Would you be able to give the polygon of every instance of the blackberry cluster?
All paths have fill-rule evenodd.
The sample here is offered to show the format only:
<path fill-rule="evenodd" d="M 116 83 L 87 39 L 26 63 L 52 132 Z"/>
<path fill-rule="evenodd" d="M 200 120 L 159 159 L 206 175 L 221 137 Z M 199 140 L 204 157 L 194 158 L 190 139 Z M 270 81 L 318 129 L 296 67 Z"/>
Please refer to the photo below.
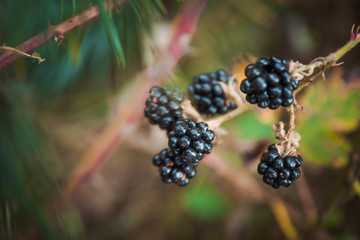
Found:
<path fill-rule="evenodd" d="M 175 121 L 182 118 L 182 110 L 180 105 L 184 98 L 184 93 L 180 89 L 173 87 L 165 87 L 161 88 L 156 86 L 150 90 L 150 95 L 146 101 L 146 107 L 144 111 L 145 116 L 148 118 L 151 124 L 159 124 L 160 128 L 165 129 L 170 128 Z"/>
<path fill-rule="evenodd" d="M 246 99 L 249 103 L 258 105 L 259 107 L 264 108 L 276 109 L 281 106 L 288 107 L 294 102 L 293 95 L 293 90 L 297 89 L 300 84 L 296 81 L 292 80 L 289 72 L 288 71 L 288 60 L 275 57 L 262 57 L 257 60 L 255 64 L 250 64 L 246 67 L 245 72 L 246 79 L 241 82 L 240 89 L 242 92 L 246 94 Z"/>
<path fill-rule="evenodd" d="M 263 176 L 263 180 L 266 184 L 270 185 L 274 188 L 278 188 L 281 186 L 285 187 L 289 187 L 292 183 L 294 181 L 300 177 L 301 175 L 299 168 L 302 165 L 303 161 L 302 157 L 300 155 L 294 156 L 287 156 L 283 158 L 280 156 L 274 143 L 268 147 L 268 152 L 262 153 L 261 161 L 258 166 L 258 172 Z"/>
<path fill-rule="evenodd" d="M 189 165 L 183 164 L 181 160 L 180 161 L 181 156 L 176 156 L 173 151 L 169 148 L 164 149 L 153 157 L 153 164 L 159 168 L 161 178 L 163 182 L 168 184 L 173 182 L 180 186 L 185 186 L 189 184 L 190 180 L 196 176 L 196 165 Z"/>
<path fill-rule="evenodd" d="M 153 164 L 159 168 L 161 178 L 164 183 L 174 183 L 180 186 L 185 186 L 189 184 L 190 180 L 196 176 L 196 168 L 200 160 L 204 158 L 204 154 L 209 154 L 212 149 L 212 142 L 215 136 L 213 131 L 209 130 L 207 124 L 203 122 L 198 123 L 192 119 L 182 119 L 182 118 L 173 123 L 173 125 L 168 130 L 169 143 L 168 141 L 169 148 L 164 149 L 153 157 Z"/>
<path fill-rule="evenodd" d="M 199 161 L 203 159 L 205 154 L 209 154 L 212 149 L 212 143 L 211 143 L 214 139 L 215 135 L 213 131 L 208 129 L 208 125 L 202 121 L 198 123 L 192 119 L 182 119 L 175 122 L 171 129 L 169 129 L 168 134 L 169 142 L 168 140 L 168 145 L 173 152 L 174 156 L 179 156 L 178 161 L 185 165 L 193 164 L 197 165 Z"/>
<path fill-rule="evenodd" d="M 235 102 L 231 102 L 227 103 L 226 98 L 224 92 L 219 83 L 220 82 L 229 83 L 227 82 L 231 79 L 231 75 L 228 75 L 224 70 L 220 69 L 217 72 L 205 74 L 207 73 L 200 74 L 195 76 L 192 82 L 189 87 L 190 96 L 192 103 L 197 110 L 202 113 L 213 115 L 217 113 L 223 114 L 227 112 L 236 108 Z"/>

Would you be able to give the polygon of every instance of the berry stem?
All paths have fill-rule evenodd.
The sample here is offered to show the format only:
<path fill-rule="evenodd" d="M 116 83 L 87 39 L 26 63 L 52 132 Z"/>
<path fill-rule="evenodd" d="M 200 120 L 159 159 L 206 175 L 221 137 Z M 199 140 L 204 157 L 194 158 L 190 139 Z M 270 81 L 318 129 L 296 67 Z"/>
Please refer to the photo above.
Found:
<path fill-rule="evenodd" d="M 292 151 L 293 146 L 291 146 L 293 134 L 295 130 L 295 111 L 293 103 L 288 109 L 287 109 L 290 115 L 289 124 L 287 135 L 287 139 L 288 139 L 285 150 L 285 156 L 289 155 Z"/>
<path fill-rule="evenodd" d="M 254 105 L 248 104 L 242 104 L 242 105 L 232 111 L 231 111 L 224 115 L 219 116 L 208 121 L 207 124 L 208 124 L 210 129 L 214 129 L 218 127 L 224 122 L 233 118 L 250 109 L 255 107 Z"/>
<path fill-rule="evenodd" d="M 325 70 L 331 67 L 337 66 L 341 64 L 336 62 L 341 58 L 353 48 L 360 42 L 360 36 L 358 33 L 355 38 L 352 39 L 343 46 L 336 51 L 330 54 L 326 57 L 317 58 L 313 60 L 310 64 L 306 65 L 301 65 L 296 68 L 292 71 L 292 74 L 299 74 L 305 77 L 299 81 L 299 88 L 294 91 L 296 93 L 300 91 L 304 87 L 308 86 L 319 74 L 323 74 Z"/>
<path fill-rule="evenodd" d="M 219 84 L 223 90 L 226 96 L 226 98 L 233 101 L 239 106 L 247 102 L 241 97 L 241 92 L 239 91 L 240 87 L 241 81 L 236 78 L 236 74 L 232 76 L 232 77 L 228 82 L 227 84 L 222 82 L 219 82 Z M 232 84 L 235 82 L 237 84 Z"/>
<path fill-rule="evenodd" d="M 182 103 L 181 104 L 181 108 L 183 109 L 183 113 L 185 118 L 191 118 L 199 122 L 199 121 L 202 122 L 204 121 L 200 113 L 194 108 L 189 99 L 184 99 Z"/>
<path fill-rule="evenodd" d="M 218 127 L 224 122 L 233 118 L 248 110 L 249 110 L 255 106 L 250 104 L 249 104 L 244 100 L 242 99 L 240 91 L 235 91 L 235 89 L 240 89 L 240 85 L 241 81 L 240 82 L 236 76 L 237 75 L 234 75 L 231 80 L 229 80 L 228 84 L 223 83 L 219 83 L 226 95 L 226 97 L 231 99 L 232 100 L 236 103 L 238 107 L 234 110 L 230 111 L 224 115 L 221 115 L 215 118 L 214 118 L 207 122 L 210 128 L 214 129 Z M 234 80 L 236 83 L 236 85 L 233 84 Z"/>

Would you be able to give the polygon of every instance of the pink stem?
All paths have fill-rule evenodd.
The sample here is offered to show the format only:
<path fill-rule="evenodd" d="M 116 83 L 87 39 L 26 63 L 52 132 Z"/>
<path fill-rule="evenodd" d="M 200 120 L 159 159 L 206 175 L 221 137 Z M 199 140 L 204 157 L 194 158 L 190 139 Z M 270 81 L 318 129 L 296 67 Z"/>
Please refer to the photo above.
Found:
<path fill-rule="evenodd" d="M 161 80 L 167 79 L 169 73 L 171 73 L 176 66 L 179 60 L 188 50 L 190 41 L 196 28 L 198 19 L 208 0 L 188 0 L 185 4 L 178 16 L 174 21 L 175 27 L 171 40 L 168 46 L 156 62 L 144 71 L 141 76 L 142 80 L 133 96 L 137 96 L 132 101 L 122 105 L 113 122 L 109 123 L 94 143 L 92 147 L 87 151 L 84 157 L 71 173 L 68 182 L 63 191 L 63 198 L 66 199 L 74 195 L 77 191 L 99 168 L 109 157 L 115 148 L 122 142 L 124 129 L 130 124 L 140 119 L 143 115 L 143 110 L 145 106 L 145 100 L 148 95 L 149 89 L 155 84 L 159 84 Z M 186 45 L 182 40 L 184 37 L 189 38 Z M 161 73 L 167 73 L 163 77 Z"/>
<path fill-rule="evenodd" d="M 81 26 L 95 19 L 99 16 L 99 11 L 97 6 L 93 7 L 91 5 L 88 9 L 61 23 L 55 26 L 49 25 L 48 29 L 44 32 L 38 34 L 16 47 L 16 49 L 25 53 L 30 53 L 36 49 L 54 40 L 58 37 L 62 37 L 63 35 L 77 27 Z M 5 51 L 0 57 L 0 71 L 9 65 L 22 56 L 11 51 Z M 128 0 L 116 0 L 119 6 L 125 3 Z M 115 7 L 110 0 L 111 4 L 110 5 L 111 10 L 115 8 Z M 107 8 L 108 4 L 105 3 L 105 7 Z"/>

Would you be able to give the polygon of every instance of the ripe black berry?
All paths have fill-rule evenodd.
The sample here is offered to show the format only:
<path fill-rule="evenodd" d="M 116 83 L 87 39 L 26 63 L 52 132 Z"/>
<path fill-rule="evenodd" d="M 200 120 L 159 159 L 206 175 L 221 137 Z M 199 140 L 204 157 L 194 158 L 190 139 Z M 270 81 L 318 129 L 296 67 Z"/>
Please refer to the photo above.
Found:
<path fill-rule="evenodd" d="M 149 119 L 150 123 L 154 124 L 158 124 L 163 129 L 167 129 L 177 120 L 182 118 L 182 110 L 180 104 L 184 97 L 184 93 L 180 89 L 172 87 L 169 88 L 165 87 L 162 88 L 158 87 L 153 87 L 150 91 L 150 95 L 146 101 L 146 107 L 144 111 L 145 116 Z"/>
<path fill-rule="evenodd" d="M 214 140 L 215 136 L 213 131 L 208 129 L 208 125 L 203 122 L 198 123 L 191 119 L 182 119 L 175 122 L 173 126 L 169 129 L 168 134 L 169 140 L 168 144 L 170 148 L 182 157 L 182 164 L 197 164 L 204 156 L 204 154 L 209 154 L 212 149 L 212 141 Z"/>
<path fill-rule="evenodd" d="M 180 186 L 187 186 L 190 180 L 196 176 L 196 166 L 191 164 L 183 164 L 182 157 L 178 155 L 173 151 L 169 148 L 164 149 L 153 157 L 153 164 L 159 168 L 160 176 L 163 182 L 168 184 L 173 182 Z"/>
<path fill-rule="evenodd" d="M 291 75 L 288 71 L 288 62 L 287 60 L 274 57 L 262 57 L 257 60 L 256 63 L 248 65 L 245 70 L 245 74 L 247 78 L 242 81 L 240 87 L 241 91 L 246 94 L 246 100 L 252 104 L 256 104 L 261 108 L 265 108 L 276 109 L 281 106 L 288 107 L 294 102 L 293 95 L 293 90 L 298 89 L 299 83 L 291 79 Z"/>
<path fill-rule="evenodd" d="M 213 115 L 217 113 L 223 114 L 238 107 L 234 102 L 227 102 L 225 95 L 222 88 L 219 84 L 219 82 L 227 83 L 231 79 L 231 75 L 228 75 L 224 70 L 220 69 L 215 73 L 207 73 L 200 74 L 194 77 L 193 81 L 189 87 L 189 93 L 192 103 L 199 112 L 202 113 Z"/>
<path fill-rule="evenodd" d="M 295 156 L 291 156 L 281 157 L 279 154 L 275 144 L 273 144 L 268 147 L 268 152 L 263 153 L 259 164 L 257 169 L 259 174 L 263 175 L 263 181 L 270 185 L 274 188 L 278 188 L 281 186 L 286 187 L 290 186 L 292 182 L 299 178 L 301 175 L 299 168 L 302 165 L 303 161 L 302 157 L 299 155 Z"/>

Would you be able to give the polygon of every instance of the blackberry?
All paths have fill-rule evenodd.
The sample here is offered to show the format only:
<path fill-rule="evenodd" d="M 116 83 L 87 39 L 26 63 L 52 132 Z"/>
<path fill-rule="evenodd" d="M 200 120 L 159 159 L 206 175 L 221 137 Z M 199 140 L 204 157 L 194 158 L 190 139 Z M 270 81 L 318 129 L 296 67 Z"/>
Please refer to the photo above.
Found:
<path fill-rule="evenodd" d="M 146 107 L 144 111 L 145 116 L 148 118 L 151 124 L 159 124 L 160 128 L 164 129 L 168 129 L 175 121 L 182 118 L 182 110 L 180 105 L 184 97 L 184 93 L 180 89 L 173 87 L 165 87 L 161 88 L 156 86 L 150 90 L 150 95 L 146 101 Z"/>
<path fill-rule="evenodd" d="M 257 104 L 259 107 L 264 108 L 276 109 L 281 106 L 288 107 L 294 102 L 293 95 L 293 90 L 298 89 L 299 83 L 292 79 L 290 74 L 288 71 L 288 60 L 275 57 L 262 57 L 257 59 L 256 63 L 248 65 L 245 70 L 245 75 L 247 78 L 242 81 L 240 87 L 241 91 L 246 94 L 246 100 L 252 104 Z"/>
<path fill-rule="evenodd" d="M 164 149 L 153 157 L 153 164 L 159 168 L 160 176 L 163 182 L 168 184 L 172 182 L 180 186 L 185 186 L 189 184 L 190 180 L 196 176 L 196 166 L 189 164 L 183 164 L 181 160 L 181 156 L 176 155 L 170 148 L 166 148 L 168 149 Z"/>
<path fill-rule="evenodd" d="M 177 155 L 181 156 L 181 162 L 186 165 L 191 164 L 197 164 L 204 156 L 204 154 L 209 154 L 212 149 L 212 141 L 214 140 L 215 136 L 213 131 L 208 129 L 208 125 L 202 121 L 198 123 L 192 119 L 183 119 L 175 122 L 173 126 L 168 130 L 168 139 L 169 137 L 168 145 L 173 151 Z"/>
<path fill-rule="evenodd" d="M 268 147 L 268 152 L 263 153 L 259 164 L 257 169 L 259 174 L 263 175 L 263 181 L 270 185 L 274 188 L 278 188 L 281 186 L 285 187 L 289 187 L 292 183 L 294 181 L 300 177 L 301 175 L 299 168 L 302 165 L 303 161 L 302 157 L 299 155 L 295 156 L 291 156 L 281 157 L 278 152 L 274 143 Z"/>
<path fill-rule="evenodd" d="M 227 83 L 231 79 L 231 75 L 228 75 L 224 70 L 220 69 L 214 73 L 204 73 L 197 75 L 193 78 L 193 82 L 189 86 L 189 93 L 192 104 L 200 113 L 208 114 L 213 115 L 217 113 L 222 114 L 234 109 L 237 107 L 235 102 L 227 102 L 226 97 L 223 90 L 220 85 L 219 82 Z"/>

